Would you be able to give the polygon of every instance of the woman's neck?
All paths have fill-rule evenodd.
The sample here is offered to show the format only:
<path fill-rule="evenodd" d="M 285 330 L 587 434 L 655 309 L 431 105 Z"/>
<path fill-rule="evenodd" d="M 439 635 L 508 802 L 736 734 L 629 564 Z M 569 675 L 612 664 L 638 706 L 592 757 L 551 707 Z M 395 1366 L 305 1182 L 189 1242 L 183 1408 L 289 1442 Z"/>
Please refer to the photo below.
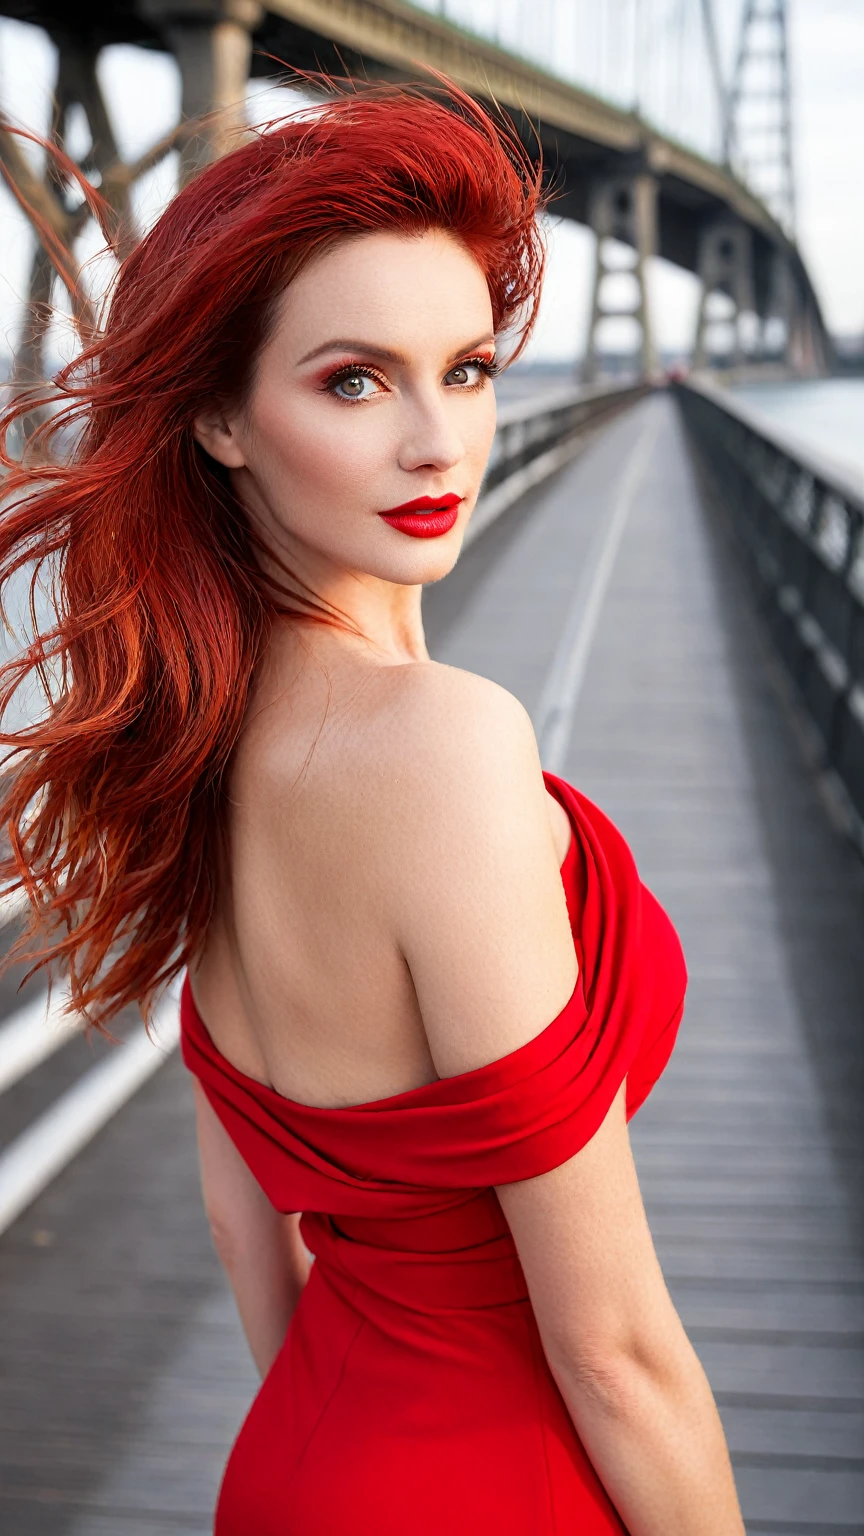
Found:
<path fill-rule="evenodd" d="M 308 602 L 314 610 L 332 613 L 334 625 L 304 624 L 305 632 L 330 631 L 346 642 L 360 645 L 387 666 L 429 660 L 422 620 L 422 584 L 397 584 L 369 573 L 338 567 L 297 540 L 275 537 L 273 528 L 258 528 L 259 535 L 264 537 L 255 554 L 269 579 L 276 607 L 293 608 L 292 595 L 300 599 L 294 612 L 301 612 Z"/>
<path fill-rule="evenodd" d="M 315 592 L 324 610 L 332 614 L 333 622 L 297 619 L 295 612 L 276 621 L 270 645 L 280 650 L 293 649 L 299 640 L 304 652 L 318 655 L 361 654 L 372 664 L 389 666 L 422 662 L 430 659 L 426 644 L 421 611 L 422 587 L 400 587 L 363 576 L 348 591 Z"/>

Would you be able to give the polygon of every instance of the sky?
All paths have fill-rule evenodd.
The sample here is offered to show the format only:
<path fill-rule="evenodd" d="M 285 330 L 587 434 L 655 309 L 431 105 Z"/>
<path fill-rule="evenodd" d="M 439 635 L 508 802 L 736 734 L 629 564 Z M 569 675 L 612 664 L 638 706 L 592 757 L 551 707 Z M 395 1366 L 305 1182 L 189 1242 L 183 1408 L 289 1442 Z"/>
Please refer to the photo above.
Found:
<path fill-rule="evenodd" d="M 793 150 L 798 196 L 798 240 L 832 330 L 848 334 L 864 331 L 864 0 L 789 0 L 794 122 Z M 559 71 L 642 112 L 705 152 L 713 150 L 718 132 L 698 26 L 697 0 L 534 0 L 445 0 L 452 18 L 499 36 L 502 43 L 554 58 Z M 177 121 L 180 83 L 171 57 L 131 47 L 115 47 L 102 52 L 100 76 L 122 153 L 129 157 L 143 150 Z M 550 221 L 550 258 L 543 304 L 529 355 L 537 360 L 565 361 L 581 354 L 586 336 L 594 241 L 587 229 L 565 221 Z M 53 76 L 54 49 L 40 28 L 0 19 L 0 105 L 18 121 L 45 130 Z M 11 350 L 18 328 L 33 242 L 25 221 L 6 191 L 0 188 L 0 352 Z M 656 338 L 663 349 L 686 352 L 691 340 L 698 295 L 695 277 L 655 259 L 648 277 Z M 177 166 L 171 158 L 139 184 L 134 197 L 142 224 L 150 223 L 170 197 Z M 726 61 L 734 50 L 741 0 L 714 0 L 721 46 Z M 634 49 L 616 45 L 641 4 L 639 42 L 647 62 L 637 82 Z M 252 91 L 251 117 L 272 116 L 288 94 L 259 88 Z M 99 242 L 92 230 L 79 244 L 78 255 L 95 257 Z M 95 288 L 108 268 L 94 260 L 92 271 Z M 53 335 L 59 349 L 66 351 L 61 322 Z M 618 340 L 624 346 L 628 322 L 622 322 Z M 437 10 L 439 0 L 421 0 L 427 9 Z"/>

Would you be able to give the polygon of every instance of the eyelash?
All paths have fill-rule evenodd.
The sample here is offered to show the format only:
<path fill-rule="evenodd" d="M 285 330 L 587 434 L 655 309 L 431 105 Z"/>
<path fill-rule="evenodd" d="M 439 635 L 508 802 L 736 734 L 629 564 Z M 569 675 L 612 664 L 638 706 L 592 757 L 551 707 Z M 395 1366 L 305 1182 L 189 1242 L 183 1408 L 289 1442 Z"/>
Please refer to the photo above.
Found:
<path fill-rule="evenodd" d="M 365 364 L 347 364 L 340 367 L 323 382 L 322 391 L 331 392 L 337 384 L 347 378 L 357 376 L 368 377 L 386 386 L 386 378 L 377 370 Z M 452 366 L 448 373 L 458 368 L 476 366 L 484 377 L 475 384 L 454 386 L 465 392 L 474 392 L 483 387 L 486 378 L 495 378 L 500 371 L 500 365 L 494 360 L 480 356 L 474 356 L 460 361 Z M 334 396 L 342 403 L 349 405 L 357 405 L 365 403 L 363 399 L 359 398 L 352 401 L 346 397 Z"/>

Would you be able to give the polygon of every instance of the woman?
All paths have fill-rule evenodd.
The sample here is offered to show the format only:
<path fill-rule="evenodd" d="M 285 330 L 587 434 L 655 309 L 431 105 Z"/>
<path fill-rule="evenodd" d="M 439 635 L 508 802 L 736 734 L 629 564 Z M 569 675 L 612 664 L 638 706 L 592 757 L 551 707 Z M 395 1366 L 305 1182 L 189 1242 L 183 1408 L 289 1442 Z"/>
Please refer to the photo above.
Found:
<path fill-rule="evenodd" d="M 631 1532 L 635 1536 L 738 1536 L 742 1528 L 719 1420 L 707 1384 L 662 1283 L 639 1195 L 625 1126 L 667 1061 L 681 1011 L 685 970 L 670 922 L 641 884 L 623 839 L 589 801 L 542 769 L 523 708 L 499 686 L 428 660 L 421 619 L 421 589 L 455 564 L 495 431 L 496 342 L 517 351 L 530 327 L 542 273 L 538 179 L 514 135 L 461 95 L 390 88 L 347 93 L 260 136 L 205 171 L 179 195 L 122 270 L 103 337 L 59 380 L 84 428 L 71 463 L 12 468 L 0 550 L 4 581 L 37 553 L 54 561 L 58 620 L 6 674 L 6 699 L 32 666 L 51 664 L 56 684 L 47 716 L 9 742 L 20 757 L 3 802 L 12 848 L 4 873 L 28 885 L 54 961 L 69 965 L 76 1004 L 102 1025 L 125 1003 L 148 1001 L 184 963 L 183 1052 L 195 1079 L 204 1200 L 263 1384 L 230 1459 L 217 1508 L 217 1536 L 374 1536 Z"/>

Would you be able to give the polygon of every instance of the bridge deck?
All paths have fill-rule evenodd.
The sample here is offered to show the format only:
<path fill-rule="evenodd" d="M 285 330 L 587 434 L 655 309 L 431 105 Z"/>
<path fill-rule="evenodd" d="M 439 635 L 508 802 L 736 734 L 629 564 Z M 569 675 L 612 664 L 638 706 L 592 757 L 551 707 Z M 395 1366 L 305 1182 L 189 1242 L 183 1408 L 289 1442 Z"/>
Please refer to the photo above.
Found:
<path fill-rule="evenodd" d="M 804 762 L 736 561 L 697 489 L 670 402 L 657 398 L 615 422 L 576 464 L 514 509 L 470 549 L 448 582 L 426 594 L 430 643 L 437 657 L 494 676 L 536 712 L 564 631 L 579 630 L 579 572 L 597 562 L 598 533 L 623 512 L 622 485 L 641 453 L 644 470 L 623 535 L 590 652 L 563 771 L 615 817 L 682 933 L 692 975 L 687 1014 L 673 1062 L 632 1131 L 654 1237 L 679 1310 L 709 1373 L 727 1427 L 749 1532 L 772 1536 L 848 1536 L 864 1532 L 864 1265 L 855 1204 L 862 1163 L 862 869 L 831 824 Z M 188 1085 L 176 1060 L 160 1073 L 0 1241 L 0 1306 L 7 1324 L 0 1401 L 2 1455 L 0 1525 L 22 1536 L 204 1536 L 228 1445 L 255 1383 L 203 1224 L 197 1194 Z"/>

